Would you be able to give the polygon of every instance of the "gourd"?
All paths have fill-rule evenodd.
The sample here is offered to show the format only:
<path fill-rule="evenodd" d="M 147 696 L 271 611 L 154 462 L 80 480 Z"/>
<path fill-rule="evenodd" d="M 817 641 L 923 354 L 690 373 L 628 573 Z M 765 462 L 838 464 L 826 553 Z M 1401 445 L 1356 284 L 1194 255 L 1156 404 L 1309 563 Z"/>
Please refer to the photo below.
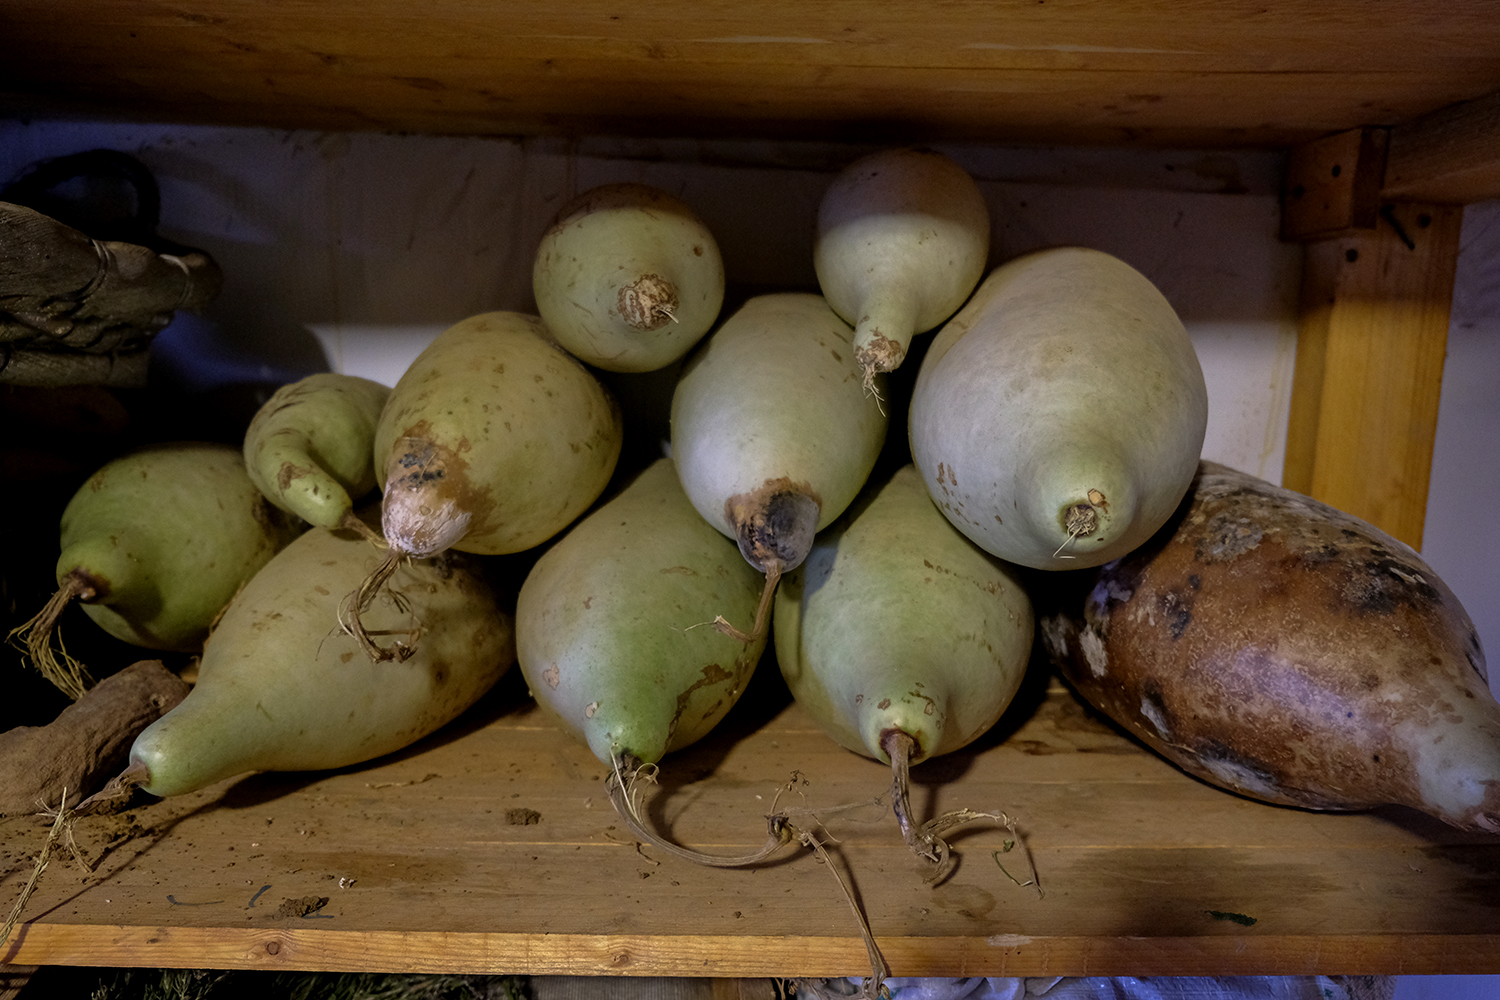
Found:
<path fill-rule="evenodd" d="M 908 767 L 961 748 L 991 729 L 1011 702 L 1026 672 L 1035 624 L 1032 604 L 1016 568 L 984 552 L 953 528 L 935 507 L 915 466 L 905 465 L 877 488 L 873 484 L 839 521 L 818 536 L 806 562 L 783 579 L 774 602 L 775 648 L 780 670 L 798 704 L 841 746 L 890 765 L 897 819 L 908 847 L 944 870 L 949 851 L 940 834 L 947 827 L 984 814 L 961 811 L 919 825 L 910 817 Z"/>
<path fill-rule="evenodd" d="M 955 526 L 985 550 L 1010 562 L 1038 569 L 1085 568 L 1118 558 L 1149 538 L 1175 510 L 1197 469 L 1207 425 L 1208 401 L 1202 371 L 1191 340 L 1171 305 L 1147 278 L 1118 258 L 1087 247 L 1062 247 L 1027 254 L 993 270 L 963 309 L 934 337 L 917 375 L 908 414 L 912 456 L 939 507 Z"/>
<path fill-rule="evenodd" d="M 204 647 L 196 684 L 183 700 L 135 738 L 126 770 L 95 798 L 108 799 L 135 785 L 158 797 L 183 794 L 245 772 L 323 770 L 362 762 L 403 748 L 451 721 L 488 691 L 515 661 L 514 621 L 476 558 L 452 552 L 439 559 L 408 562 L 395 569 L 388 587 L 364 614 L 368 628 L 404 632 L 419 627 L 426 632 L 405 661 L 370 661 L 351 634 L 330 627 L 341 600 L 383 557 L 362 533 L 343 529 L 308 531 L 264 566 L 231 602 Z"/>
<path fill-rule="evenodd" d="M 19 628 L 34 664 L 64 692 L 77 699 L 91 683 L 86 668 L 63 653 L 59 664 L 50 642 L 62 612 L 74 601 L 103 631 L 125 642 L 154 650 L 192 652 L 200 648 L 213 621 L 244 582 L 305 528 L 302 523 L 271 505 L 251 481 L 238 448 L 214 442 L 170 442 L 145 447 L 105 463 L 77 490 L 62 513 L 59 530 L 60 551 L 56 566 L 57 592 L 37 615 Z"/>
<path fill-rule="evenodd" d="M 601 495 L 613 472 L 623 443 L 619 405 L 596 378 L 553 340 L 538 316 L 501 310 L 470 317 L 442 332 L 410 365 L 391 392 L 375 429 L 374 452 L 377 476 L 383 492 L 381 526 L 390 554 L 351 599 L 349 623 L 370 657 L 403 656 L 403 647 L 379 648 L 359 625 L 362 609 L 400 559 L 428 557 L 450 549 L 484 555 L 510 554 L 533 548 L 562 531 Z"/>
<path fill-rule="evenodd" d="M 806 293 L 774 293 L 750 298 L 691 355 L 674 390 L 671 413 L 671 451 L 685 494 L 703 518 L 736 543 L 745 559 L 766 577 L 763 601 L 750 634 L 763 630 L 777 580 L 804 560 L 817 531 L 832 522 L 859 493 L 879 456 L 888 425 L 885 414 L 865 401 L 860 370 L 853 360 L 852 331 L 820 296 Z"/>
<path fill-rule="evenodd" d="M 256 412 L 247 429 L 243 446 L 245 466 L 253 482 L 272 503 L 315 526 L 333 527 L 345 522 L 363 524 L 351 516 L 354 504 L 375 489 L 376 477 L 372 455 L 375 426 L 391 390 L 376 381 L 339 373 L 316 373 L 280 387 Z"/>
<path fill-rule="evenodd" d="M 931 149 L 895 148 L 864 156 L 842 169 L 819 203 L 814 248 L 814 265 L 820 288 L 835 312 L 855 327 L 855 359 L 867 376 L 895 370 L 903 362 L 914 335 L 934 329 L 963 304 L 983 276 L 988 257 L 990 226 L 988 207 L 973 178 L 950 157 Z"/>
<path fill-rule="evenodd" d="M 646 184 L 616 183 L 590 189 L 564 206 L 540 242 L 533 265 L 533 290 L 538 312 L 560 344 L 586 363 L 610 371 L 644 372 L 662 368 L 684 356 L 708 331 L 718 317 L 724 296 L 725 274 L 718 245 L 708 227 L 688 205 L 664 191 Z"/>
<path fill-rule="evenodd" d="M 1048 574 L 1036 592 L 1043 641 L 1056 666 L 1082 697 L 1167 759 L 1207 782 L 1265 801 L 1317 810 L 1354 810 L 1392 804 L 1418 809 L 1459 828 L 1500 833 L 1500 709 L 1487 683 L 1486 663 L 1472 622 L 1454 594 L 1413 549 L 1358 518 L 1299 494 L 1218 464 L 1206 461 L 1174 519 L 1147 543 L 1119 560 L 1080 573 Z"/>

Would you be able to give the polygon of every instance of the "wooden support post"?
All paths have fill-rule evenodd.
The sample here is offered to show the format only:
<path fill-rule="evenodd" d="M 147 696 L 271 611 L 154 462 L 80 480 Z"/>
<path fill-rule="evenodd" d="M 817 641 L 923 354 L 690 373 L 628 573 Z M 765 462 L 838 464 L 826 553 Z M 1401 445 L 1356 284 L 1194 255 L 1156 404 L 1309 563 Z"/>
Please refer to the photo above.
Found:
<path fill-rule="evenodd" d="M 1417 548 L 1421 545 L 1462 215 L 1462 206 L 1386 202 L 1374 229 L 1353 231 L 1306 245 L 1298 347 L 1283 484 L 1366 520 Z"/>

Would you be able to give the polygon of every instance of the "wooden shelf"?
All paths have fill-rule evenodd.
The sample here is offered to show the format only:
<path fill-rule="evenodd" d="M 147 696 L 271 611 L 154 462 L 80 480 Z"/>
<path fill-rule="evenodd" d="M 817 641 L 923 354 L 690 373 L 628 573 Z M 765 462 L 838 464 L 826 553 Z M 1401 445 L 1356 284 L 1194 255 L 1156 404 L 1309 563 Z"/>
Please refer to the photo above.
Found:
<path fill-rule="evenodd" d="M 246 776 L 196 794 L 77 822 L 79 846 L 102 861 L 89 877 L 63 855 L 45 872 L 19 931 L 0 959 L 13 964 L 738 977 L 867 974 L 867 957 L 849 908 L 828 871 L 807 851 L 793 851 L 755 870 L 708 870 L 636 845 L 604 798 L 604 767 L 529 705 L 516 674 L 462 724 L 389 761 L 332 774 Z M 826 825 L 894 975 L 1500 973 L 1500 838 L 1460 833 L 1416 813 L 1316 814 L 1241 799 L 1190 778 L 1097 720 L 1054 680 L 1048 691 L 1026 690 L 996 730 L 968 749 L 915 768 L 914 805 L 921 814 L 961 807 L 1003 811 L 1016 818 L 1040 879 L 1040 895 L 1006 829 L 982 823 L 955 837 L 960 867 L 943 885 L 928 886 L 883 806 L 826 813 Z M 781 803 L 814 808 L 869 801 L 888 784 L 884 767 L 835 747 L 790 701 L 769 660 L 745 698 L 711 739 L 667 759 L 653 808 L 656 822 L 680 842 L 727 855 L 760 846 L 778 784 L 802 777 Z M 38 819 L 13 819 L 0 824 L 8 899 L 26 878 L 46 828 Z M 312 896 L 329 901 L 306 916 L 289 914 L 283 904 Z"/>
<path fill-rule="evenodd" d="M 806 3 L 665 2 L 642 7 L 586 0 L 565 4 L 526 0 L 501 5 L 438 0 L 415 7 L 400 0 L 299 0 L 271 5 L 251 0 L 190 4 L 169 0 L 9 0 L 0 16 L 0 104 L 19 116 L 62 111 L 150 120 L 474 135 L 557 133 L 886 139 L 1254 146 L 1284 148 L 1330 132 L 1366 125 L 1390 125 L 1500 90 L 1500 17 L 1482 0 L 1434 6 L 1413 0 L 1382 4 L 1377 17 L 1363 0 L 1241 2 L 1085 3 L 1078 0 L 973 0 Z"/>

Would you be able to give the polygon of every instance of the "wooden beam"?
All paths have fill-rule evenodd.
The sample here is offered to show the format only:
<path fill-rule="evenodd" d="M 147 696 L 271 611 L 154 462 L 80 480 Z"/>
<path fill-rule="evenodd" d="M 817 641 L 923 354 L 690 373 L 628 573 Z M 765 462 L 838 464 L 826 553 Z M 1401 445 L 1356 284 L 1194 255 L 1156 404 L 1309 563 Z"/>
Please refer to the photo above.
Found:
<path fill-rule="evenodd" d="M 1463 204 L 1500 197 L 1500 91 L 1482 98 L 1452 105 L 1396 127 L 1391 132 L 1383 197 L 1388 199 Z"/>
<path fill-rule="evenodd" d="M 1421 545 L 1462 215 L 1460 206 L 1415 203 L 1385 204 L 1378 227 L 1308 244 L 1305 258 L 1297 360 L 1283 484 L 1364 519 L 1417 548 Z"/>
<path fill-rule="evenodd" d="M 1300 242 L 1327 237 L 1353 229 L 1375 228 L 1385 170 L 1388 130 L 1381 128 L 1359 128 L 1337 133 L 1297 146 L 1289 154 L 1282 201 L 1281 239 Z"/>

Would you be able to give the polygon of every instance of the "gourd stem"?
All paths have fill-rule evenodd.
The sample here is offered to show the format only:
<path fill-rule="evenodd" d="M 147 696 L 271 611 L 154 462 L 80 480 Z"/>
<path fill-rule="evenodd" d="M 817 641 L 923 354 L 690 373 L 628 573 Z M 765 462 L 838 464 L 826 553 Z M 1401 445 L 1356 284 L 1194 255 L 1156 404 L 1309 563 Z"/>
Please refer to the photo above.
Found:
<path fill-rule="evenodd" d="M 361 620 L 361 615 L 388 585 L 404 555 L 391 548 L 380 563 L 361 583 L 358 589 L 345 600 L 339 622 L 346 633 L 350 635 L 371 660 L 377 663 L 395 659 L 404 661 L 416 652 L 412 644 L 396 643 L 392 648 L 384 648 L 377 645 Z"/>
<path fill-rule="evenodd" d="M 713 622 L 714 628 L 721 633 L 744 643 L 756 641 L 765 635 L 773 596 L 782 573 L 781 564 L 777 561 L 771 561 L 765 572 L 765 583 L 751 631 L 747 633 L 738 629 L 721 616 L 717 616 Z"/>
<path fill-rule="evenodd" d="M 7 634 L 7 639 L 26 653 L 35 667 L 56 687 L 75 701 L 83 695 L 93 683 L 85 667 L 65 651 L 59 636 L 58 651 L 61 663 L 52 648 L 51 642 L 61 616 L 73 599 L 94 597 L 96 589 L 86 573 L 76 569 L 64 576 L 58 589 L 36 615 Z M 24 633 L 24 639 L 18 644 L 15 639 Z"/>
<path fill-rule="evenodd" d="M 612 771 L 605 785 L 611 802 L 629 830 L 638 838 L 680 858 L 711 867 L 746 867 L 763 862 L 792 839 L 792 831 L 784 816 L 777 814 L 768 815 L 768 838 L 766 844 L 753 853 L 739 856 L 724 856 L 705 853 L 669 841 L 652 829 L 644 807 L 645 785 L 654 784 L 657 767 L 653 764 L 644 764 L 629 754 L 616 754 L 612 761 Z"/>

